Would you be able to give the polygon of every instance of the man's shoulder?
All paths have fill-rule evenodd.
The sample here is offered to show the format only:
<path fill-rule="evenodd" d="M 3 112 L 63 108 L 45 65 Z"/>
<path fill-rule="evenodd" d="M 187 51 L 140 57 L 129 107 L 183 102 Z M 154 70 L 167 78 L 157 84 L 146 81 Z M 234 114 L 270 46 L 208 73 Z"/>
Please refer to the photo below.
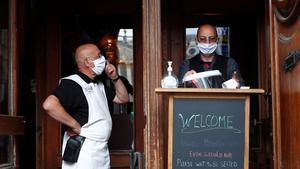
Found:
<path fill-rule="evenodd" d="M 226 61 L 230 59 L 230 57 L 225 56 L 217 54 L 215 55 L 217 59 L 222 60 L 226 60 Z"/>
<path fill-rule="evenodd" d="M 234 58 L 230 57 L 228 57 L 228 62 L 227 60 L 228 64 L 237 64 L 236 60 Z"/>
<path fill-rule="evenodd" d="M 73 84 L 77 84 L 74 80 L 66 78 L 62 78 L 60 81 L 60 85 Z"/>
<path fill-rule="evenodd" d="M 81 91 L 81 87 L 74 81 L 70 79 L 67 79 L 64 78 L 60 79 L 60 82 L 58 86 L 56 87 L 52 93 L 54 95 L 58 98 L 60 99 L 58 100 L 65 100 L 66 97 L 77 93 Z"/>
<path fill-rule="evenodd" d="M 71 74 L 73 75 L 66 76 L 61 78 L 61 80 L 70 80 L 73 81 L 71 80 L 76 81 L 73 79 L 79 78 L 81 77 L 77 74 Z"/>
<path fill-rule="evenodd" d="M 76 87 L 75 88 L 80 86 L 73 78 L 69 78 L 72 76 L 66 76 L 68 77 L 61 78 L 60 81 L 60 86 L 68 87 L 72 88 Z"/>

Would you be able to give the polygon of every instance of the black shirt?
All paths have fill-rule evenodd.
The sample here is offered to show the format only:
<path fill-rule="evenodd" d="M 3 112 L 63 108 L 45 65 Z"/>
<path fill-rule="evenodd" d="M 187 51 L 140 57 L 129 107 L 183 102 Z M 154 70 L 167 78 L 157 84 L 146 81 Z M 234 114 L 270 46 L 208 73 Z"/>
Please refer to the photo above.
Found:
<path fill-rule="evenodd" d="M 244 81 L 241 75 L 240 71 L 236 62 L 233 58 L 219 55 L 216 54 L 212 62 L 203 62 L 200 56 L 200 54 L 199 54 L 194 57 L 190 59 L 186 59 L 180 66 L 179 73 L 179 82 L 181 86 L 182 84 L 182 80 L 186 72 L 193 69 L 197 72 L 201 72 L 211 70 L 218 70 L 221 72 L 223 79 L 217 79 L 213 78 L 212 81 L 212 87 L 215 88 L 222 88 L 222 84 L 223 82 L 232 78 L 234 72 L 237 72 L 237 77 L 241 86 L 244 86 Z"/>
<path fill-rule="evenodd" d="M 88 104 L 84 94 L 81 86 L 74 81 L 72 80 L 66 79 L 62 79 L 59 86 L 56 87 L 52 94 L 56 96 L 59 100 L 61 104 L 70 115 L 77 120 L 78 123 L 82 126 L 88 122 Z M 112 102 L 115 96 L 115 91 L 105 86 L 105 91 L 107 99 L 108 102 Z M 75 73 L 80 76 L 86 83 L 100 83 L 102 82 L 92 80 L 87 76 L 80 72 Z"/>
<path fill-rule="evenodd" d="M 115 91 L 115 88 L 113 82 L 108 78 L 106 74 L 101 74 L 101 75 L 96 77 L 96 79 L 103 82 L 105 86 L 109 88 L 114 91 Z M 129 94 L 133 95 L 133 87 L 127 79 L 123 76 L 119 75 L 120 80 L 122 81 L 128 93 Z M 111 114 L 115 113 L 114 110 L 114 103 L 112 101 L 108 101 L 109 110 Z"/>

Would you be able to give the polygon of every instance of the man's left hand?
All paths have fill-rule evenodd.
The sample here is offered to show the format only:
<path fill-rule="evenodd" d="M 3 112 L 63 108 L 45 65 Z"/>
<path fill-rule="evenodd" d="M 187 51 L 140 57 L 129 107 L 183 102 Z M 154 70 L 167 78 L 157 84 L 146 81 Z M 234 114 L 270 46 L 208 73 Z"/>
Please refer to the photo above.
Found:
<path fill-rule="evenodd" d="M 110 79 L 116 79 L 118 76 L 115 66 L 112 64 L 108 62 L 110 61 L 106 61 L 107 63 L 106 62 L 105 72 Z"/>

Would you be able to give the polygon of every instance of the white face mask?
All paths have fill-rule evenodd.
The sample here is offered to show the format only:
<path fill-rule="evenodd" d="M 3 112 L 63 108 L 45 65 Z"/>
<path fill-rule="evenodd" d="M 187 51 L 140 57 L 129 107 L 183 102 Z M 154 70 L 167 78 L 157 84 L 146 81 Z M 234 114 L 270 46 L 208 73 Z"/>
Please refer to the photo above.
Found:
<path fill-rule="evenodd" d="M 217 43 L 208 43 L 210 44 L 206 43 L 198 43 L 197 46 L 202 53 L 205 54 L 211 54 L 215 51 L 217 47 Z"/>
<path fill-rule="evenodd" d="M 105 56 L 101 56 L 101 57 L 93 61 L 93 62 L 95 66 L 95 67 L 92 68 L 93 72 L 97 75 L 100 75 L 103 71 L 105 68 L 106 63 L 105 65 L 105 63 L 106 61 L 104 57 Z"/>

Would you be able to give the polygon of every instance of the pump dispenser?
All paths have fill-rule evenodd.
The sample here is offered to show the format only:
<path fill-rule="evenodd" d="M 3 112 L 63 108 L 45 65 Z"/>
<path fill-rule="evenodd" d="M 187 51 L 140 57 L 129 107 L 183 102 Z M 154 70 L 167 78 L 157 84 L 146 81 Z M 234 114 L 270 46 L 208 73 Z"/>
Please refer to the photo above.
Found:
<path fill-rule="evenodd" d="M 161 81 L 161 87 L 164 88 L 177 88 L 178 86 L 178 80 L 176 76 L 177 75 L 174 75 L 172 71 L 173 71 L 172 66 L 172 61 L 168 61 L 167 75 L 165 75 L 163 79 Z"/>

